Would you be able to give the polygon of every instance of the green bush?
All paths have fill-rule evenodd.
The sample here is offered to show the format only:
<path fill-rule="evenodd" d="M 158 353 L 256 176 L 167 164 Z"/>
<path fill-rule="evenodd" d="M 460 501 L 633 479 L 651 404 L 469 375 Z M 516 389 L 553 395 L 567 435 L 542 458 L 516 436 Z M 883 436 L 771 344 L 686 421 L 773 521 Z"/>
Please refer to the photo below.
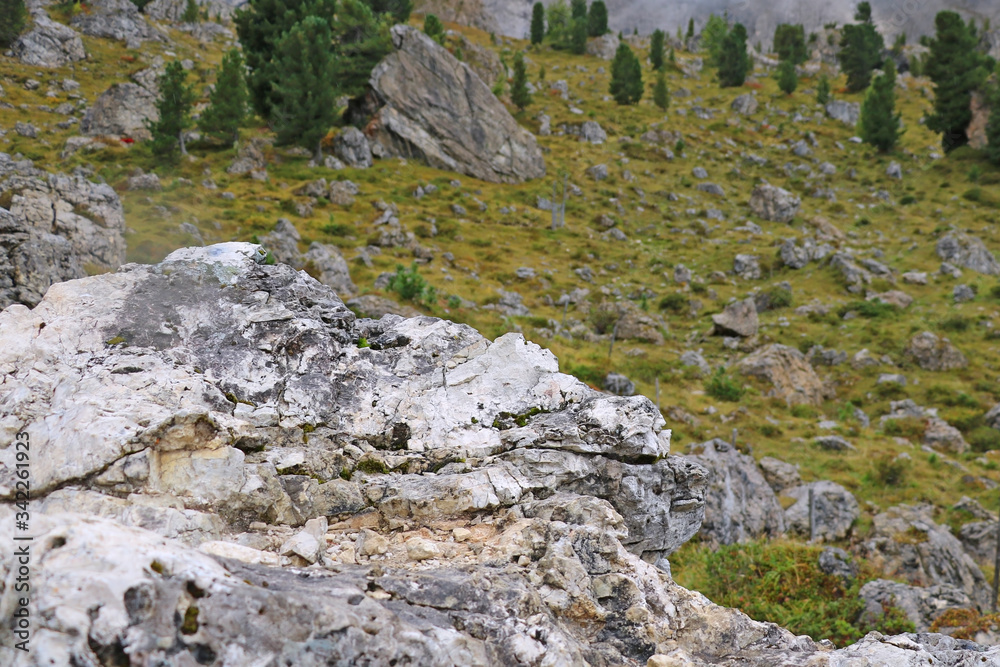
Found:
<path fill-rule="evenodd" d="M 713 376 L 712 376 L 705 385 L 705 389 L 708 395 L 718 400 L 730 402 L 737 402 L 742 398 L 745 392 L 742 386 L 735 381 L 725 373 L 724 369 L 719 368 Z"/>
<path fill-rule="evenodd" d="M 349 236 L 354 233 L 355 229 L 353 225 L 350 224 L 330 222 L 322 227 L 322 231 L 330 236 L 341 237 Z"/>
<path fill-rule="evenodd" d="M 436 290 L 428 284 L 425 278 L 419 274 L 416 262 L 409 269 L 397 264 L 395 275 L 389 284 L 389 290 L 396 292 L 403 300 L 428 303 L 433 302 L 436 297 Z"/>
<path fill-rule="evenodd" d="M 963 332 L 969 329 L 972 323 L 970 319 L 962 316 L 958 315 L 946 318 L 940 321 L 938 326 L 942 331 L 959 332 Z"/>
<path fill-rule="evenodd" d="M 687 312 L 689 305 L 687 297 L 679 293 L 674 293 L 665 296 L 660 300 L 658 306 L 660 310 L 680 314 Z"/>
<path fill-rule="evenodd" d="M 972 449 L 977 452 L 984 452 L 994 450 L 1000 450 L 1000 430 L 995 429 L 987 426 L 980 426 L 969 433 L 967 437 L 969 443 Z"/>
<path fill-rule="evenodd" d="M 775 622 L 798 634 L 808 635 L 816 639 L 829 639 L 839 646 L 855 642 L 874 629 L 889 635 L 913 630 L 913 625 L 899 609 L 889 608 L 877 619 L 863 618 L 865 604 L 858 595 L 859 588 L 870 579 L 876 578 L 876 573 L 866 571 L 867 565 L 861 562 L 862 572 L 850 584 L 836 576 L 823 573 L 817 565 L 822 547 L 776 540 L 721 546 L 714 551 L 704 546 L 687 546 L 671 557 L 673 576 L 680 585 L 701 592 L 717 604 L 738 608 L 755 620 Z"/>
<path fill-rule="evenodd" d="M 886 454 L 876 459 L 873 463 L 873 479 L 883 486 L 899 486 L 903 484 L 906 479 L 909 468 L 909 462 L 891 454 Z"/>
<path fill-rule="evenodd" d="M 859 316 L 869 319 L 874 319 L 893 316 L 897 313 L 895 307 L 889 304 L 878 301 L 855 301 L 842 306 L 838 310 L 838 314 L 842 317 L 848 312 L 852 311 L 856 312 Z"/>

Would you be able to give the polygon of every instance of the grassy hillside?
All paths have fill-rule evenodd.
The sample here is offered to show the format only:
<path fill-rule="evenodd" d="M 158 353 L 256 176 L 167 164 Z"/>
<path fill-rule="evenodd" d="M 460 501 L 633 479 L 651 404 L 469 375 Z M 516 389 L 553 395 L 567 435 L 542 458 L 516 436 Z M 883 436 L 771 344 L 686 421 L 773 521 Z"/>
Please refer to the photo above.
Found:
<path fill-rule="evenodd" d="M 929 104 L 930 81 L 903 76 L 898 98 L 906 131 L 896 154 L 884 156 L 851 141 L 854 129 L 822 115 L 807 77 L 789 97 L 762 70 L 741 89 L 719 89 L 711 71 L 685 76 L 696 55 L 681 52 L 668 80 L 673 98 L 666 114 L 651 104 L 653 77 L 646 66 L 647 97 L 635 107 L 620 107 L 607 97 L 610 62 L 544 48 L 527 50 L 529 76 L 539 90 L 518 122 L 537 133 L 540 113 L 549 115 L 554 136 L 541 136 L 549 177 L 517 186 L 491 184 L 390 158 L 367 170 L 314 168 L 292 150 L 268 149 L 268 182 L 225 174 L 235 150 L 193 143 L 190 158 L 175 166 L 160 164 L 141 144 L 121 144 L 60 159 L 66 139 L 78 133 L 77 126 L 56 127 L 65 117 L 40 109 L 72 100 L 58 83 L 70 77 L 81 84 L 76 93 L 89 104 L 108 86 L 149 65 L 154 56 L 190 58 L 199 94 L 213 80 L 225 43 L 202 44 L 173 29 L 170 43 L 129 50 L 119 43 L 84 38 L 90 59 L 74 66 L 44 72 L 0 57 L 2 100 L 0 151 L 27 156 L 52 172 L 85 167 L 117 188 L 126 204 L 129 261 L 154 262 L 190 240 L 178 227 L 192 222 L 208 242 L 251 239 L 270 231 L 279 217 L 290 217 L 306 241 L 333 243 L 342 249 L 361 292 L 375 292 L 374 279 L 414 260 L 411 250 L 386 248 L 366 267 L 357 252 L 371 240 L 378 200 L 397 205 L 401 221 L 435 257 L 417 269 L 438 292 L 435 302 L 414 304 L 428 314 L 465 322 L 493 337 L 515 330 L 555 352 L 562 369 L 598 386 L 611 370 L 629 376 L 642 394 L 658 401 L 673 430 L 674 452 L 711 437 L 732 437 L 755 457 L 772 456 L 800 465 L 803 480 L 832 479 L 856 494 L 865 512 L 853 538 L 860 540 L 873 513 L 899 502 L 929 501 L 942 508 L 939 520 L 955 527 L 972 518 L 947 509 L 965 494 L 995 509 L 1000 460 L 1000 432 L 982 426 L 982 415 L 1000 399 L 1000 280 L 966 270 L 960 279 L 937 276 L 936 240 L 950 229 L 967 230 L 1000 253 L 1000 173 L 970 149 L 936 160 L 940 140 L 919 123 Z M 679 364 L 683 351 L 698 348 L 713 367 L 730 365 L 747 354 L 710 335 L 711 317 L 729 302 L 786 282 L 791 285 L 791 303 L 762 314 L 758 345 L 775 341 L 806 351 L 817 345 L 854 355 L 863 349 L 888 362 L 860 370 L 848 363 L 816 369 L 835 393 L 821 407 L 793 406 L 768 396 L 769 386 L 732 375 L 744 392 L 738 403 L 712 398 L 695 370 Z M 931 280 L 924 286 L 876 278 L 872 290 L 902 289 L 915 300 L 906 310 L 860 308 L 837 271 L 821 261 L 795 272 L 776 257 L 782 240 L 815 235 L 810 219 L 822 216 L 848 236 L 841 246 L 889 265 L 896 273 L 927 271 Z M 921 450 L 921 422 L 878 425 L 891 401 L 906 398 L 936 408 L 972 442 L 974 451 L 958 456 Z M 944 374 L 922 370 L 902 356 L 909 337 L 926 329 L 948 337 L 970 360 L 969 368 Z M 611 339 L 607 320 L 596 308 L 602 302 L 628 302 L 660 321 L 664 344 Z M 765 222 L 749 213 L 748 195 L 761 178 L 802 196 L 802 210 L 792 225 Z M 309 217 L 295 215 L 296 189 L 320 177 L 352 180 L 361 189 L 352 207 L 339 207 L 321 199 Z M 565 228 L 551 231 L 549 213 L 535 206 L 562 174 L 582 193 L 568 197 Z M 610 137 L 600 146 L 556 134 L 560 124 L 596 120 Z M 477 30 L 448 25 L 476 43 L 496 50 L 507 62 L 527 43 L 505 40 L 499 45 Z M 521 294 L 531 316 L 502 318 L 493 308 L 501 289 Z M 127 192 L 126 179 L 135 167 L 158 173 L 163 192 Z M 736 254 L 759 255 L 764 277 L 750 282 L 731 274 Z M 815 435 L 842 434 L 858 447 L 854 452 L 824 452 L 811 444 Z M 747 119 L 729 111 L 734 97 L 754 90 L 762 108 Z M 697 191 L 693 168 L 703 167 L 725 196 Z M 664 146 L 650 145 L 639 138 L 652 128 L 680 134 Z M 788 148 L 811 132 L 816 141 L 811 157 L 797 158 Z M 976 299 L 956 306 L 951 291 L 961 282 L 977 289 Z M 554 304 L 560 296 L 582 287 L 590 297 L 567 308 Z M 628 240 L 602 237 L 601 216 L 610 216 Z M 16 121 L 32 122 L 41 130 L 36 140 L 12 132 Z M 876 384 L 880 373 L 903 373 L 907 386 Z M 672 275 L 679 264 L 695 274 L 691 284 L 676 284 Z M 609 178 L 594 182 L 585 169 L 605 163 Z M 438 185 L 437 193 L 416 200 L 412 192 L 428 182 Z M 548 86 L 559 79 L 569 83 L 569 101 Z M 835 98 L 858 102 L 861 96 L 841 93 L 842 78 L 834 83 Z M 893 159 L 903 166 L 901 181 L 885 175 Z M 797 306 L 823 305 L 827 313 L 796 314 Z M 249 127 L 243 139 L 269 134 L 265 127 Z M 866 428 L 853 415 L 858 406 L 872 423 Z M 822 161 L 836 166 L 835 175 L 820 175 Z M 517 278 L 519 267 L 534 269 L 534 278 Z M 812 196 L 818 188 L 833 192 L 834 200 Z M 24 89 L 28 78 L 42 82 L 36 90 Z M 761 167 L 744 157 L 751 154 L 767 160 Z M 582 280 L 577 269 L 590 269 L 592 281 Z M 762 231 L 749 232 L 748 219 Z"/>

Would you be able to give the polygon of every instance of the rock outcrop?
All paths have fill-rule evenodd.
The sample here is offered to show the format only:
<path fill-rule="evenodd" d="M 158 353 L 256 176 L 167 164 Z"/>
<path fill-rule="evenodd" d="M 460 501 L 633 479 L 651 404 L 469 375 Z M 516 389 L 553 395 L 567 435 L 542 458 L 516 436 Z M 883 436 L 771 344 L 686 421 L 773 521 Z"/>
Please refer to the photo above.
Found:
<path fill-rule="evenodd" d="M 544 160 L 534 137 L 517 123 L 490 89 L 468 65 L 457 60 L 442 47 L 418 30 L 400 25 L 391 29 L 395 50 L 373 70 L 370 79 L 371 92 L 380 107 L 366 128 L 365 133 L 384 149 L 385 154 L 420 160 L 433 167 L 454 171 L 491 182 L 517 183 L 543 176 L 545 172 Z"/>
<path fill-rule="evenodd" d="M 986 610 L 990 602 L 989 587 L 982 572 L 969 555 L 965 553 L 960 542 L 947 528 L 934 522 L 932 518 L 933 507 L 926 505 L 899 505 L 875 516 L 869 538 L 860 546 L 859 553 L 890 577 L 902 579 L 912 585 L 925 587 L 947 585 L 957 589 L 969 597 L 980 610 Z"/>
<path fill-rule="evenodd" d="M 855 521 L 860 516 L 860 509 L 857 501 L 851 493 L 836 483 L 826 480 L 811 483 L 784 490 L 781 494 L 796 501 L 785 510 L 785 519 L 788 530 L 808 539 L 825 540 L 839 540 L 846 537 Z M 810 494 L 813 502 L 810 509 Z"/>
<path fill-rule="evenodd" d="M 0 208 L 0 309 L 16 302 L 34 307 L 52 284 L 85 276 L 89 273 L 113 270 L 125 262 L 124 215 L 120 199 L 110 186 L 91 182 L 80 176 L 50 175 L 33 168 L 30 162 L 13 163 L 7 154 L 0 154 L 0 190 L 10 201 L 10 210 Z"/>
<path fill-rule="evenodd" d="M 715 335 L 748 337 L 756 335 L 759 326 L 759 322 L 754 298 L 749 298 L 726 305 L 722 312 L 712 315 L 713 331 Z"/>
<path fill-rule="evenodd" d="M 939 616 L 950 609 L 968 609 L 974 606 L 968 595 L 953 586 L 945 585 L 937 585 L 924 588 L 881 579 L 868 582 L 860 589 L 859 596 L 867 603 L 862 617 L 873 622 L 883 614 L 886 607 L 895 607 L 903 611 L 918 632 L 926 632 Z"/>
<path fill-rule="evenodd" d="M 926 370 L 935 371 L 947 371 L 960 369 L 968 366 L 968 361 L 964 354 L 946 339 L 942 339 L 932 332 L 925 331 L 912 337 L 905 350 L 905 355 L 913 360 L 917 365 Z"/>
<path fill-rule="evenodd" d="M 141 140 L 149 139 L 151 135 L 146 125 L 147 121 L 157 121 L 159 117 L 156 107 L 156 95 L 146 88 L 135 83 L 128 82 L 114 84 L 97 98 L 93 105 L 88 109 L 80 124 L 80 129 L 85 135 L 94 136 L 128 137 Z"/>
<path fill-rule="evenodd" d="M 798 212 L 801 204 L 801 199 L 781 188 L 767 184 L 756 186 L 751 194 L 749 205 L 752 212 L 761 218 L 768 221 L 787 223 L 794 219 Z"/>
<path fill-rule="evenodd" d="M 758 468 L 753 458 L 736 450 L 731 444 L 719 439 L 691 446 L 689 458 L 710 471 L 705 501 L 705 516 L 700 533 L 703 540 L 713 544 L 732 544 L 760 538 L 777 537 L 785 531 L 784 514 L 777 498 Z"/>
<path fill-rule="evenodd" d="M 11 48 L 15 57 L 25 65 L 50 68 L 61 67 L 85 59 L 87 55 L 80 35 L 69 27 L 51 20 L 42 10 L 34 13 L 32 20 L 32 29 L 16 39 Z"/>
<path fill-rule="evenodd" d="M 936 245 L 936 252 L 939 258 L 947 262 L 987 275 L 1000 275 L 1000 263 L 993 254 L 979 238 L 961 232 L 952 232 L 942 237 Z"/>
<path fill-rule="evenodd" d="M 40 456 L 32 460 L 34 568 L 32 572 L 35 656 L 16 655 L 9 640 L 16 603 L 12 586 L 0 598 L 0 661 L 4 664 L 361 664 L 383 665 L 598 664 L 840 665 L 855 659 L 899 665 L 1000 657 L 1000 651 L 935 635 L 876 635 L 838 652 L 709 601 L 672 583 L 665 557 L 696 532 L 701 522 L 707 472 L 697 464 L 669 454 L 669 431 L 648 399 L 605 396 L 558 372 L 554 356 L 512 333 L 491 343 L 468 327 L 427 317 L 358 320 L 329 288 L 283 264 L 267 265 L 260 246 L 236 243 L 178 250 L 157 266 L 128 265 L 118 272 L 54 285 L 33 311 L 15 304 L 0 314 L 0 548 L 0 576 L 11 577 L 15 433 L 25 433 Z"/>
<path fill-rule="evenodd" d="M 129 49 L 140 48 L 145 41 L 166 41 L 165 35 L 148 23 L 135 4 L 127 0 L 96 0 L 88 5 L 88 11 L 79 13 L 71 19 L 70 24 L 85 35 L 123 41 Z"/>

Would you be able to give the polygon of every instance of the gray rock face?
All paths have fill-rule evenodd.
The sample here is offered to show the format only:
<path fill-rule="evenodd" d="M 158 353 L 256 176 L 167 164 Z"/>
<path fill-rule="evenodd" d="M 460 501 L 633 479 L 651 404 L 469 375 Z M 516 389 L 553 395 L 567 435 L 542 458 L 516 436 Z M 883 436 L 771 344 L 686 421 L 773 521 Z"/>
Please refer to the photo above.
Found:
<path fill-rule="evenodd" d="M 78 14 L 71 19 L 70 24 L 86 35 L 116 40 L 124 42 L 128 48 L 139 48 L 145 41 L 166 41 L 165 35 L 157 29 L 150 25 L 140 13 L 136 5 L 128 0 L 96 0 L 89 4 L 89 11 Z"/>
<path fill-rule="evenodd" d="M 801 240 L 801 245 L 794 239 L 786 239 L 779 248 L 779 257 L 785 265 L 797 270 L 804 268 L 811 262 L 820 261 L 834 252 L 833 247 L 825 243 L 818 243 L 810 237 Z"/>
<path fill-rule="evenodd" d="M 982 241 L 976 237 L 961 232 L 952 232 L 947 234 L 939 240 L 936 246 L 937 255 L 944 261 L 987 275 L 1000 275 L 1000 263 Z"/>
<path fill-rule="evenodd" d="M 586 49 L 586 54 L 606 60 L 612 60 L 620 43 L 617 34 L 610 32 L 608 34 L 589 40 Z"/>
<path fill-rule="evenodd" d="M 988 521 L 978 521 L 965 524 L 960 528 L 958 537 L 965 551 L 980 566 L 992 566 L 995 558 L 997 527 L 996 519 Z"/>
<path fill-rule="evenodd" d="M 785 489 L 801 485 L 801 478 L 797 467 L 791 464 L 772 457 L 763 457 L 759 462 L 759 466 L 764 477 L 768 484 L 776 494 L 782 493 Z"/>
<path fill-rule="evenodd" d="M 860 105 L 857 103 L 848 102 L 841 100 L 832 100 L 826 104 L 825 110 L 827 115 L 832 118 L 852 127 L 856 126 L 860 117 Z"/>
<path fill-rule="evenodd" d="M 733 270 L 735 274 L 746 280 L 758 280 L 762 277 L 762 273 L 758 256 L 745 254 L 737 254 L 734 259 Z"/>
<path fill-rule="evenodd" d="M 579 134 L 580 140 L 593 144 L 601 144 L 607 141 L 607 135 L 604 129 L 595 121 L 586 121 L 579 126 Z"/>
<path fill-rule="evenodd" d="M 350 278 L 348 266 L 339 249 L 333 245 L 313 242 L 306 253 L 301 253 L 297 247 L 302 238 L 294 225 L 288 219 L 281 219 L 273 231 L 260 239 L 265 248 L 271 251 L 278 261 L 289 265 L 298 270 L 303 270 L 321 283 L 330 287 L 343 299 L 357 293 L 357 288 Z"/>
<path fill-rule="evenodd" d="M 517 183 L 543 176 L 545 172 L 544 160 L 534 137 L 518 124 L 469 66 L 457 60 L 442 47 L 418 30 L 404 26 L 396 26 L 391 30 L 396 51 L 388 56 L 373 70 L 370 80 L 371 89 L 381 106 L 369 126 L 369 135 L 384 147 L 387 154 L 417 159 L 433 167 L 459 172 L 490 182 Z"/>
<path fill-rule="evenodd" d="M 984 422 L 992 428 L 1000 430 L 1000 403 L 998 403 L 984 415 Z"/>
<path fill-rule="evenodd" d="M 635 394 L 635 384 L 624 375 L 617 373 L 609 373 L 605 378 L 603 386 L 606 391 L 618 396 L 631 396 Z"/>
<path fill-rule="evenodd" d="M 713 544 L 732 544 L 765 537 L 776 537 L 785 531 L 784 514 L 776 496 L 757 467 L 753 458 L 738 451 L 730 444 L 718 438 L 707 442 L 690 446 L 688 458 L 709 470 L 709 483 L 705 498 L 705 516 L 700 533 L 703 539 Z"/>
<path fill-rule="evenodd" d="M 990 600 L 989 587 L 980 569 L 969 555 L 965 553 L 960 542 L 945 526 L 940 526 L 932 520 L 933 507 L 926 505 L 909 506 L 899 505 L 875 516 L 869 539 L 861 545 L 860 554 L 873 562 L 888 576 L 902 579 L 915 586 L 928 587 L 938 585 L 946 585 L 956 588 L 969 597 L 980 610 L 985 610 Z"/>
<path fill-rule="evenodd" d="M 148 140 L 151 136 L 146 126 L 146 120 L 155 122 L 159 117 L 155 104 L 156 96 L 146 88 L 134 83 L 119 83 L 113 85 L 99 97 L 87 111 L 80 124 L 80 129 L 85 135 L 98 136 L 129 137 L 140 140 Z"/>
<path fill-rule="evenodd" d="M 822 572 L 839 577 L 846 581 L 852 580 L 857 574 L 857 566 L 853 563 L 849 554 L 842 549 L 834 547 L 826 547 L 820 555 L 818 563 L 819 568 Z"/>
<path fill-rule="evenodd" d="M 10 211 L 0 208 L 0 309 L 16 302 L 34 307 L 52 284 L 86 276 L 87 272 L 115 270 L 125 261 L 125 221 L 120 199 L 109 185 L 91 183 L 82 178 L 46 174 L 30 167 L 30 163 L 14 166 L 6 154 L 0 154 L 0 189 L 11 197 Z M 4 166 L 13 170 L 5 174 Z"/>
<path fill-rule="evenodd" d="M 768 395 L 780 398 L 791 404 L 819 405 L 823 401 L 824 391 L 823 383 L 804 355 L 795 348 L 778 344 L 773 344 L 762 348 L 749 355 L 736 365 L 741 373 L 767 381 L 773 388 Z"/>
<path fill-rule="evenodd" d="M 749 204 L 754 214 L 766 220 L 776 222 L 790 222 L 798 213 L 801 202 L 800 198 L 781 188 L 765 184 L 756 187 L 752 193 Z"/>
<path fill-rule="evenodd" d="M 263 174 L 266 179 L 266 169 L 267 163 L 263 151 L 265 143 L 257 139 L 254 139 L 250 141 L 241 143 L 237 152 L 236 158 L 227 169 L 227 173 L 235 175 L 253 174 Z"/>
<path fill-rule="evenodd" d="M 702 517 L 707 471 L 668 452 L 669 435 L 648 399 L 605 396 L 558 372 L 553 355 L 511 333 L 490 343 L 468 327 L 426 317 L 357 320 L 327 287 L 283 264 L 267 265 L 259 245 L 224 244 L 176 251 L 157 266 L 128 265 L 123 271 L 55 285 L 33 311 L 17 304 L 0 312 L 0 418 L 0 496 L 13 497 L 13 434 L 23 430 L 37 449 L 52 455 L 33 460 L 33 560 L 34 662 L 10 649 L 11 599 L 4 597 L 0 663 L 17 665 L 109 663 L 263 665 L 276 660 L 286 664 L 554 665 L 608 664 L 638 666 L 650 659 L 759 667 L 780 664 L 838 665 L 851 658 L 898 665 L 999 656 L 1000 651 L 929 635 L 868 638 L 839 653 L 712 603 L 670 581 L 664 556 L 697 531 Z M 0 504 L 0 575 L 10 576 L 14 506 Z"/>
<path fill-rule="evenodd" d="M 349 166 L 357 168 L 367 168 L 372 166 L 372 155 L 368 141 L 361 131 L 353 127 L 348 127 L 336 136 L 334 140 L 334 150 L 336 157 Z"/>
<path fill-rule="evenodd" d="M 713 333 L 717 335 L 749 337 L 757 333 L 759 323 L 755 303 L 752 297 L 744 300 L 727 305 L 723 312 L 711 316 L 714 326 Z"/>
<path fill-rule="evenodd" d="M 747 93 L 736 97 L 731 104 L 731 109 L 740 115 L 749 116 L 756 113 L 759 105 L 755 95 L 751 93 Z"/>
<path fill-rule="evenodd" d="M 914 624 L 916 631 L 925 633 L 937 617 L 949 609 L 968 609 L 974 606 L 968 595 L 953 586 L 947 585 L 937 585 L 924 588 L 881 579 L 867 582 L 860 590 L 859 595 L 867 605 L 862 617 L 873 622 L 883 615 L 885 606 L 898 607 Z"/>
<path fill-rule="evenodd" d="M 597 181 L 605 180 L 608 176 L 608 172 L 607 165 L 602 163 L 588 168 L 586 172 L 589 177 Z"/>
<path fill-rule="evenodd" d="M 85 59 L 87 55 L 79 34 L 67 26 L 53 21 L 43 12 L 36 12 L 32 18 L 33 29 L 22 35 L 12 44 L 11 49 L 18 60 L 25 65 L 50 68 L 59 67 Z"/>
<path fill-rule="evenodd" d="M 853 495 L 841 486 L 827 479 L 784 490 L 783 495 L 793 498 L 797 501 L 785 510 L 785 518 L 787 529 L 806 539 L 814 538 L 818 540 L 839 540 L 846 537 L 855 521 L 860 515 L 859 505 Z M 810 513 L 809 500 L 810 490 L 813 496 L 813 505 Z M 813 519 L 810 527 L 810 514 Z"/>
<path fill-rule="evenodd" d="M 964 354 L 946 339 L 942 339 L 932 332 L 926 331 L 912 337 L 907 346 L 905 354 L 916 362 L 922 369 L 934 371 L 946 371 L 959 369 L 968 366 L 968 361 Z"/>

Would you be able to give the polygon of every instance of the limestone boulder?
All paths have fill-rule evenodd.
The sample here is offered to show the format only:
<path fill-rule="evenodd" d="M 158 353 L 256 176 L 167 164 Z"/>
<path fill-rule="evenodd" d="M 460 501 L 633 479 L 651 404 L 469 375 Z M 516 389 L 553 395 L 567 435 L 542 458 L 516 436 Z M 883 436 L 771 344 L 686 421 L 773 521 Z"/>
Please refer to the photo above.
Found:
<path fill-rule="evenodd" d="M 954 609 L 970 609 L 975 605 L 966 593 L 950 585 L 933 585 L 925 588 L 882 579 L 867 582 L 859 591 L 859 595 L 866 604 L 862 619 L 872 622 L 877 621 L 884 613 L 885 608 L 894 607 L 902 611 L 914 625 L 917 632 L 927 632 L 935 620 L 946 611 Z"/>
<path fill-rule="evenodd" d="M 165 34 L 151 25 L 139 11 L 138 6 L 128 0 L 96 0 L 88 5 L 88 11 L 76 14 L 70 21 L 70 25 L 86 35 L 121 41 L 130 49 L 140 48 L 143 43 L 149 41 L 167 41 Z"/>
<path fill-rule="evenodd" d="M 80 35 L 69 27 L 51 20 L 44 12 L 35 12 L 32 21 L 32 29 L 17 38 L 11 46 L 14 56 L 24 65 L 49 68 L 61 67 L 85 59 L 87 55 Z"/>
<path fill-rule="evenodd" d="M 905 350 L 905 355 L 923 369 L 933 371 L 950 371 L 968 367 L 968 360 L 963 353 L 959 350 L 946 338 L 940 338 L 932 332 L 925 331 L 912 337 Z"/>
<path fill-rule="evenodd" d="M 798 212 L 801 205 L 801 199 L 781 188 L 767 184 L 756 186 L 751 195 L 749 203 L 751 211 L 759 217 L 767 221 L 787 223 L 794 219 Z"/>
<path fill-rule="evenodd" d="M 152 137 L 146 125 L 147 121 L 154 122 L 159 119 L 156 103 L 156 95 L 148 89 L 135 83 L 115 83 L 98 97 L 86 113 L 80 124 L 81 133 L 92 136 L 127 137 L 140 140 L 147 140 Z"/>
<path fill-rule="evenodd" d="M 981 239 L 971 235 L 959 232 L 951 232 L 942 237 L 936 245 L 935 249 L 938 256 L 943 261 L 960 266 L 985 275 L 1000 275 L 1000 264 L 993 253 L 986 246 Z"/>
<path fill-rule="evenodd" d="M 763 380 L 773 388 L 767 394 L 783 400 L 790 404 L 820 405 L 824 398 L 824 384 L 804 355 L 795 348 L 778 344 L 771 344 L 760 349 L 741 360 L 736 367 L 742 374 Z"/>
<path fill-rule="evenodd" d="M 860 516 L 860 509 L 857 501 L 851 493 L 836 483 L 826 480 L 823 480 L 783 490 L 782 495 L 795 500 L 785 511 L 785 521 L 789 531 L 805 539 L 828 541 L 844 539 L 849 533 L 855 520 Z M 812 499 L 812 506 L 810 509 L 810 495 Z"/>
<path fill-rule="evenodd" d="M 392 29 L 394 51 L 375 67 L 370 78 L 371 90 L 379 108 L 364 131 L 388 154 L 417 160 L 436 168 L 459 172 L 489 182 L 516 183 L 545 176 L 545 167 L 543 157 L 534 137 L 517 123 L 490 89 L 468 65 L 455 59 L 449 52 L 417 29 L 400 25 Z"/>
<path fill-rule="evenodd" d="M 752 297 L 744 300 L 731 303 L 724 308 L 723 312 L 712 315 L 713 331 L 715 335 L 750 337 L 757 333 L 759 324 L 755 302 Z"/>

